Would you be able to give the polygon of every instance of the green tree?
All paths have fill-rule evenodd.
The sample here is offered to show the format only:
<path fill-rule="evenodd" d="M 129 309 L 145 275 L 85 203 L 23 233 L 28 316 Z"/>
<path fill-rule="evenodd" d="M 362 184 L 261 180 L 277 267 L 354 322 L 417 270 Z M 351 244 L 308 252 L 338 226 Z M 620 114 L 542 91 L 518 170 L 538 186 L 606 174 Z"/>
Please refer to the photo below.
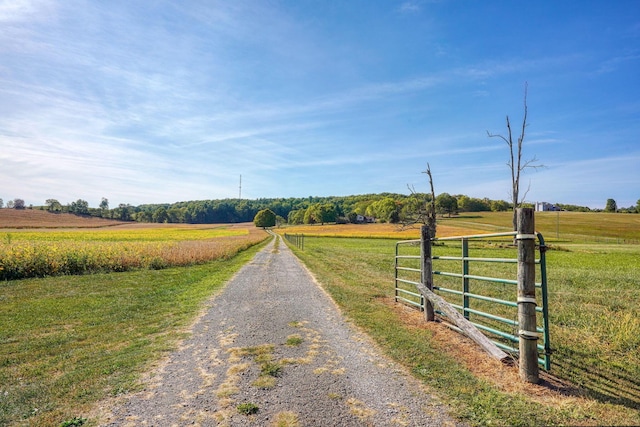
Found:
<path fill-rule="evenodd" d="M 4 207 L 4 202 L 2 198 L 0 198 L 0 209 Z"/>
<path fill-rule="evenodd" d="M 491 201 L 490 205 L 491 211 L 496 212 L 505 211 L 509 211 L 510 207 L 509 203 L 503 200 L 493 200 L 495 201 Z"/>
<path fill-rule="evenodd" d="M 107 211 L 109 208 L 109 203 L 108 199 L 103 197 L 100 202 L 99 207 L 102 211 Z"/>
<path fill-rule="evenodd" d="M 25 209 L 25 203 L 23 199 L 22 199 L 17 198 L 13 200 L 13 208 L 16 209 Z"/>
<path fill-rule="evenodd" d="M 113 217 L 124 221 L 130 221 L 132 220 L 132 216 L 131 216 L 133 209 L 132 205 L 120 203 Z"/>
<path fill-rule="evenodd" d="M 266 228 L 268 227 L 272 227 L 276 225 L 276 214 L 269 209 L 264 209 L 259 211 L 254 218 L 254 224 L 258 227 Z"/>
<path fill-rule="evenodd" d="M 334 205 L 329 203 L 324 204 L 320 204 L 317 211 L 318 215 L 318 219 L 321 224 L 331 222 L 336 222 L 337 218 L 337 214 L 336 209 Z"/>
<path fill-rule="evenodd" d="M 62 206 L 58 200 L 54 199 L 48 199 L 46 200 L 47 210 L 50 212 L 58 212 L 62 210 Z"/>
<path fill-rule="evenodd" d="M 185 215 L 184 214 L 184 210 L 176 207 L 173 207 L 167 210 L 168 219 L 168 222 L 173 223 L 183 223 Z"/>
<path fill-rule="evenodd" d="M 397 206 L 396 201 L 390 197 L 386 197 L 373 203 L 367 208 L 367 212 L 369 216 L 375 217 L 385 222 L 391 222 L 393 213 L 397 213 Z"/>
<path fill-rule="evenodd" d="M 169 217 L 168 216 L 167 211 L 165 207 L 160 207 L 154 211 L 152 215 L 152 219 L 154 223 L 163 223 L 168 222 Z"/>
<path fill-rule="evenodd" d="M 320 205 L 316 203 L 317 204 L 313 204 L 306 209 L 305 212 L 304 217 L 304 221 L 303 219 L 304 224 L 314 224 L 320 222 L 321 217 L 320 216 Z"/>
<path fill-rule="evenodd" d="M 638 199 L 636 203 L 636 213 L 640 213 L 640 199 Z M 0 209 L 2 206 L 2 199 L 0 199 Z"/>
<path fill-rule="evenodd" d="M 89 213 L 89 206 L 87 201 L 80 199 L 76 201 L 71 203 L 69 207 L 69 211 L 78 215 L 88 215 Z"/>
<path fill-rule="evenodd" d="M 293 225 L 298 224 L 304 224 L 305 209 L 296 209 L 298 210 L 293 210 L 289 212 L 288 217 L 288 223 Z"/>
<path fill-rule="evenodd" d="M 617 212 L 617 204 L 615 200 L 610 198 L 611 199 L 607 199 L 605 208 L 605 212 Z"/>
<path fill-rule="evenodd" d="M 447 193 L 442 193 L 437 196 L 435 202 L 437 210 L 442 214 L 447 213 L 450 217 L 452 213 L 456 213 L 458 208 L 457 202 L 456 198 Z"/>

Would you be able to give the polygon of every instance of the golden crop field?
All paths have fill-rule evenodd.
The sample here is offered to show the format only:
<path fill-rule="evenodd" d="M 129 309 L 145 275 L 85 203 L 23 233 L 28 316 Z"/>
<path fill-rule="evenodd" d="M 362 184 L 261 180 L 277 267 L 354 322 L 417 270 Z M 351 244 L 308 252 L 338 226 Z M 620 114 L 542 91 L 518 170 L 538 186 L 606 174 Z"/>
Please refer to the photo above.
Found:
<path fill-rule="evenodd" d="M 47 229 L 10 230 L 0 233 L 0 280 L 6 280 L 69 274 L 78 274 L 113 271 L 125 271 L 140 268 L 158 269 L 173 266 L 193 265 L 221 258 L 227 258 L 248 247 L 265 239 L 268 235 L 252 224 L 232 225 L 159 225 L 130 223 L 107 228 L 51 230 Z"/>
<path fill-rule="evenodd" d="M 404 228 L 397 224 L 381 223 L 373 223 L 371 224 L 331 224 L 319 225 L 321 224 L 289 226 L 274 230 L 280 234 L 302 234 L 315 237 L 348 237 L 371 238 L 389 238 L 401 240 L 404 239 L 416 239 L 420 238 L 420 225 L 408 228 Z M 478 234 L 487 233 L 481 227 L 438 225 L 437 230 L 437 237 L 446 237 L 469 234 Z"/>

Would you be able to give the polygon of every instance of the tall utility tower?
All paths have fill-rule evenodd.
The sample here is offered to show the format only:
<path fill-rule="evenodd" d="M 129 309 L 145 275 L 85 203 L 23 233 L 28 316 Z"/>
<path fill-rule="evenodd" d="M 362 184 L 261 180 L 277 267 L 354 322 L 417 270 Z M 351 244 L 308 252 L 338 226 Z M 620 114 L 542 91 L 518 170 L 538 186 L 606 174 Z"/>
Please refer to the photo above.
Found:
<path fill-rule="evenodd" d="M 242 197 L 241 194 L 242 196 L 242 175 L 240 175 L 239 186 L 239 199 L 243 198 Z"/>

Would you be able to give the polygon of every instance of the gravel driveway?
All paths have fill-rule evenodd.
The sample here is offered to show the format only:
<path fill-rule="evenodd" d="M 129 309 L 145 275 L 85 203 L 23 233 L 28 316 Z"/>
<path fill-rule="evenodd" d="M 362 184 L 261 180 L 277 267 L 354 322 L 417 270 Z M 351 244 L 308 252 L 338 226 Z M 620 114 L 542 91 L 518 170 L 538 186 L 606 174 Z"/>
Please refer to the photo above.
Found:
<path fill-rule="evenodd" d="M 194 326 L 192 335 L 150 378 L 143 391 L 131 396 L 110 410 L 103 420 L 105 426 L 182 426 L 189 425 L 212 426 L 439 426 L 456 424 L 439 404 L 399 367 L 380 354 L 371 340 L 345 320 L 332 301 L 286 246 L 277 237 L 236 274 L 223 291 L 210 301 L 206 312 Z"/>

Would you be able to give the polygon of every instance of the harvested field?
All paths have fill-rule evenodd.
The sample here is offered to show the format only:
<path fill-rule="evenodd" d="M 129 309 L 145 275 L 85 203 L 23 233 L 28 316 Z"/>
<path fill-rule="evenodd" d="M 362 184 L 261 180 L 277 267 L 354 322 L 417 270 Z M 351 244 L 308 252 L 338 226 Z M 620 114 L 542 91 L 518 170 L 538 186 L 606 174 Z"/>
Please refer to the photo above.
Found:
<path fill-rule="evenodd" d="M 7 229 L 42 228 L 93 228 L 108 227 L 127 223 L 121 221 L 101 218 L 80 216 L 66 213 L 53 213 L 46 211 L 27 209 L 23 210 L 9 209 L 0 209 L 0 230 Z"/>

